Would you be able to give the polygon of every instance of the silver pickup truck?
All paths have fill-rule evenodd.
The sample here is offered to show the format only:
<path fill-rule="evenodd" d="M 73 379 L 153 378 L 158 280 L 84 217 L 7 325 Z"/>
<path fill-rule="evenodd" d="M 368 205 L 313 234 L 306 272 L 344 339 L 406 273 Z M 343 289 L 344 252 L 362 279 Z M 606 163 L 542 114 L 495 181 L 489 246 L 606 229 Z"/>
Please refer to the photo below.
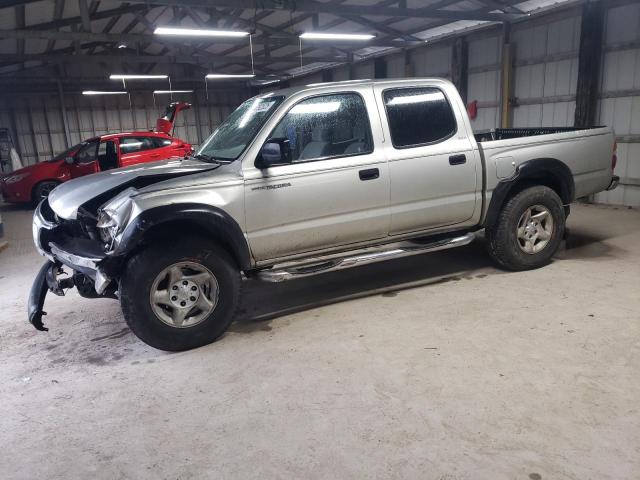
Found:
<path fill-rule="evenodd" d="M 310 85 L 259 95 L 244 102 L 200 147 L 195 156 L 98 173 L 59 185 L 34 213 L 33 234 L 37 250 L 48 259 L 38 273 L 29 298 L 29 320 L 38 330 L 46 330 L 42 322 L 44 299 L 48 291 L 60 295 L 75 285 L 82 297 L 118 297 L 127 323 L 139 338 L 158 349 L 177 351 L 212 343 L 229 327 L 239 302 L 243 277 L 279 281 L 467 244 L 484 228 L 489 253 L 501 267 L 513 270 L 535 269 L 549 262 L 562 239 L 571 201 L 615 186 L 615 141 L 610 127 L 501 129 L 474 134 L 464 105 L 454 86 L 444 79 L 367 80 Z M 64 266 L 74 273 L 65 277 Z"/>

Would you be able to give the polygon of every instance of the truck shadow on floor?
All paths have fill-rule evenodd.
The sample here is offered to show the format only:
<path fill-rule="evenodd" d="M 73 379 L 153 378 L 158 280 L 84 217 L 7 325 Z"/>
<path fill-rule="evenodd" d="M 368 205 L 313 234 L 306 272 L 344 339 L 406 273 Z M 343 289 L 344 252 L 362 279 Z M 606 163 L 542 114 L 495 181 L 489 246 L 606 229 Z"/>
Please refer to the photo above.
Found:
<path fill-rule="evenodd" d="M 243 306 L 238 313 L 236 321 L 228 331 L 247 333 L 256 330 L 265 330 L 264 322 L 286 315 L 341 302 L 374 295 L 395 296 L 395 292 L 427 285 L 485 277 L 489 275 L 506 273 L 494 267 L 486 252 L 482 241 L 477 241 L 467 246 L 440 252 L 428 253 L 378 263 L 279 283 L 271 283 L 255 280 L 245 282 L 243 294 Z"/>
<path fill-rule="evenodd" d="M 228 331 L 239 333 L 250 333 L 254 331 L 271 329 L 266 322 L 283 316 L 337 303 L 375 295 L 394 296 L 399 291 L 447 282 L 476 279 L 492 275 L 510 273 L 495 266 L 486 252 L 483 237 L 467 246 L 434 253 L 427 253 L 355 268 L 278 283 L 271 283 L 255 280 L 245 282 L 243 293 L 243 305 L 238 312 L 236 320 Z M 592 259 L 597 260 L 611 258 L 614 248 L 603 243 L 604 237 L 572 230 L 566 242 L 566 248 L 558 254 L 554 261 Z"/>

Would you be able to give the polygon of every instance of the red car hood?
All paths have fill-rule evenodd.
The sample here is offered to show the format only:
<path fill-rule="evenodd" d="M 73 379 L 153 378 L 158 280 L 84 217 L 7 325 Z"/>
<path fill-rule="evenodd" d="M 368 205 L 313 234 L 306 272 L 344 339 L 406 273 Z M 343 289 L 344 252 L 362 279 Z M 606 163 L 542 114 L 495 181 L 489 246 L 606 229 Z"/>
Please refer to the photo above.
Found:
<path fill-rule="evenodd" d="M 26 173 L 32 173 L 47 168 L 45 169 L 53 168 L 61 166 L 64 162 L 64 160 L 57 160 L 55 161 L 47 161 L 38 163 L 31 165 L 26 166 L 12 172 L 4 173 L 0 175 L 0 179 L 4 180 L 9 177 Z"/>

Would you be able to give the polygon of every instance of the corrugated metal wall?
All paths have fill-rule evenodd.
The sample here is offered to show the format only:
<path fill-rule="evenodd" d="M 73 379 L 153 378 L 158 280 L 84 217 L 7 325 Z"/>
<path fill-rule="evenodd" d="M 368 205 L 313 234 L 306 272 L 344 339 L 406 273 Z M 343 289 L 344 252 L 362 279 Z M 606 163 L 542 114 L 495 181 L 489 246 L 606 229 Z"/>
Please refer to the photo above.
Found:
<path fill-rule="evenodd" d="M 71 145 L 100 134 L 151 129 L 170 101 L 167 95 L 156 96 L 156 105 L 151 93 L 131 92 L 132 106 L 126 96 L 98 96 L 64 95 Z M 35 95 L 27 97 L 5 99 L 0 105 L 0 126 L 11 128 L 13 139 L 16 143 L 24 166 L 48 159 L 66 149 L 65 134 L 60 103 L 58 95 Z M 174 129 L 175 136 L 195 145 L 205 139 L 248 94 L 243 91 L 223 92 L 209 91 L 208 101 L 204 92 L 197 92 L 197 98 L 192 94 L 175 94 L 173 100 L 193 103 L 192 109 L 180 113 Z"/>
<path fill-rule="evenodd" d="M 613 126 L 618 138 L 618 146 L 617 153 L 618 161 L 616 172 L 621 178 L 622 184 L 614 191 L 600 193 L 595 196 L 596 201 L 605 203 L 640 206 L 640 4 L 635 4 L 609 8 L 605 26 L 605 42 L 602 67 L 601 97 L 599 105 L 599 123 Z"/>
<path fill-rule="evenodd" d="M 575 101 L 578 67 L 578 56 L 581 18 L 578 11 L 574 10 L 571 16 L 563 15 L 559 18 L 547 18 L 516 25 L 512 32 L 511 40 L 514 44 L 514 77 L 515 85 L 514 94 L 518 102 L 513 110 L 512 125 L 516 127 L 535 126 L 572 126 L 574 122 Z"/>
<path fill-rule="evenodd" d="M 467 98 L 469 102 L 478 101 L 478 110 L 477 117 L 471 121 L 474 131 L 494 128 L 499 125 L 500 119 L 499 101 L 500 97 L 502 44 L 502 37 L 499 32 L 494 31 L 489 35 L 472 37 L 468 39 L 468 91 Z"/>

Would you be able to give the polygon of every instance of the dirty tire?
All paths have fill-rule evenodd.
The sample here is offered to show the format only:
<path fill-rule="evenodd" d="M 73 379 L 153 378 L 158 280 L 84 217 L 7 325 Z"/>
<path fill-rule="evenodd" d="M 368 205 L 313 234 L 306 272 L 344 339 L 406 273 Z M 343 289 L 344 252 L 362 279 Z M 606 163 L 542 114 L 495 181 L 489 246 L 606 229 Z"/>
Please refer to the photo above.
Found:
<path fill-rule="evenodd" d="M 43 181 L 36 185 L 37 186 L 33 189 L 32 198 L 33 203 L 37 205 L 41 201 L 45 198 L 47 198 L 49 194 L 59 183 L 55 181 Z"/>
<path fill-rule="evenodd" d="M 232 322 L 240 299 L 241 277 L 236 263 L 224 249 L 197 239 L 191 239 L 185 241 L 154 244 L 129 259 L 120 282 L 120 303 L 126 322 L 135 335 L 152 347 L 167 351 L 183 351 L 199 347 L 213 342 L 223 334 Z M 214 275 L 218 286 L 217 304 L 212 312 L 197 324 L 184 328 L 168 325 L 157 316 L 149 298 L 156 279 L 167 267 L 181 262 L 189 262 L 203 266 Z"/>
<path fill-rule="evenodd" d="M 549 263 L 552 257 L 556 252 L 563 238 L 566 220 L 562 201 L 555 191 L 545 186 L 533 186 L 520 192 L 508 200 L 500 212 L 494 225 L 486 228 L 485 233 L 488 251 L 491 257 L 502 267 L 509 270 L 518 271 L 538 268 Z M 518 239 L 518 224 L 523 214 L 532 206 L 541 206 L 546 208 L 551 214 L 553 221 L 553 231 L 546 245 L 538 253 L 527 253 L 521 249 Z"/>

